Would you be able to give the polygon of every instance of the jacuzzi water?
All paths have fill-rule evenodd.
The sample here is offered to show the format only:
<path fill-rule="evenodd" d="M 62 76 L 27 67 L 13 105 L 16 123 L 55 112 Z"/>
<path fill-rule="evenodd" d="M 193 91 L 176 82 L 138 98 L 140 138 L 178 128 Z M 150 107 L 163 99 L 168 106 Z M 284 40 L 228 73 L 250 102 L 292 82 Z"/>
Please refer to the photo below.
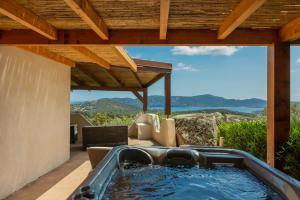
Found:
<path fill-rule="evenodd" d="M 114 172 L 104 194 L 104 199 L 116 200 L 131 199 L 157 199 L 188 200 L 188 199 L 215 200 L 282 200 L 279 194 L 275 192 L 269 187 L 259 180 L 248 171 L 244 169 L 234 168 L 236 167 L 217 166 L 213 168 L 203 168 L 193 167 L 189 168 L 183 167 L 173 167 L 153 165 L 151 166 L 136 167 L 118 170 Z"/>

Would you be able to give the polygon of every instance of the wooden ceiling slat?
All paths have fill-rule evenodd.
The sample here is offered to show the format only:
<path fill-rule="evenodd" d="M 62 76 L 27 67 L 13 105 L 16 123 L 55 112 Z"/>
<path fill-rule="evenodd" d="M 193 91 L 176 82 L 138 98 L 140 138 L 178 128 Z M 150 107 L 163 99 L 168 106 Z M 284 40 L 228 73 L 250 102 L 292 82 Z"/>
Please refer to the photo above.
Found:
<path fill-rule="evenodd" d="M 291 21 L 287 24 L 282 27 L 280 31 L 280 36 L 281 40 L 285 42 L 287 41 L 291 41 L 296 40 L 300 38 L 300 17 L 297 18 Z"/>
<path fill-rule="evenodd" d="M 106 25 L 103 20 L 97 13 L 93 7 L 89 2 L 88 0 L 64 0 L 70 8 L 82 18 L 103 40 L 108 40 L 109 38 L 108 30 Z"/>
<path fill-rule="evenodd" d="M 82 72 L 85 74 L 94 81 L 100 85 L 98 86 L 105 86 L 105 83 L 98 78 L 95 74 L 90 71 L 85 67 L 80 64 L 79 63 L 76 67 Z"/>
<path fill-rule="evenodd" d="M 71 80 L 77 84 L 79 86 L 85 86 L 86 85 L 85 82 L 78 78 L 73 75 L 71 75 Z"/>
<path fill-rule="evenodd" d="M 140 87 L 142 88 L 143 86 L 142 82 L 135 71 L 134 73 L 131 69 L 130 71 L 135 78 L 135 79 L 139 86 Z"/>
<path fill-rule="evenodd" d="M 120 87 L 122 87 L 122 85 L 123 85 L 121 81 L 119 81 L 111 70 L 105 70 L 112 80 Z"/>
<path fill-rule="evenodd" d="M 233 10 L 230 14 L 230 15 L 225 18 L 224 21 L 221 25 L 218 32 L 218 39 L 224 39 L 232 32 L 249 17 L 253 13 L 259 8 L 263 5 L 266 0 L 242 0 Z"/>
<path fill-rule="evenodd" d="M 168 24 L 169 13 L 170 5 L 170 0 L 160 0 L 160 36 L 159 36 L 161 40 L 165 40 L 166 39 Z"/>
<path fill-rule="evenodd" d="M 97 14 L 101 17 L 109 29 L 109 38 L 114 33 L 110 30 L 123 29 L 155 29 L 158 31 L 160 27 L 160 0 L 141 0 L 137 1 L 131 0 L 88 0 Z M 226 17 L 228 16 L 233 8 L 241 2 L 241 0 L 219 0 L 215 1 L 209 0 L 171 0 L 168 23 L 168 38 L 170 29 L 196 29 L 217 30 Z M 238 27 L 249 29 L 279 29 L 290 21 L 298 17 L 300 11 L 299 0 L 269 0 Z M 19 4 L 28 9 L 58 29 L 90 29 L 86 22 L 81 19 L 63 0 L 16 0 Z M 7 30 L 14 29 L 24 29 L 22 25 L 4 16 L 0 16 L 0 27 Z M 159 31 L 156 35 L 158 40 Z M 100 37 L 93 31 L 98 38 Z"/>
<path fill-rule="evenodd" d="M 73 46 L 72 48 L 83 55 L 90 59 L 91 59 L 97 64 L 102 67 L 106 69 L 109 69 L 110 68 L 110 64 L 105 60 L 98 55 L 96 55 L 96 54 L 85 47 L 81 46 Z"/>
<path fill-rule="evenodd" d="M 48 38 L 48 39 L 55 40 L 57 39 L 57 32 L 55 27 L 50 24 L 46 21 L 42 19 L 31 11 L 20 5 L 14 0 L 0 0 L 0 13 L 14 20 L 28 28 Z M 0 26 L 1 28 L 1 23 Z"/>
<path fill-rule="evenodd" d="M 17 47 L 22 49 L 36 54 L 44 57 L 50 59 L 68 66 L 75 67 L 76 64 L 75 61 L 72 60 L 58 54 L 51 51 L 50 51 L 44 47 L 38 46 L 17 46 Z"/>

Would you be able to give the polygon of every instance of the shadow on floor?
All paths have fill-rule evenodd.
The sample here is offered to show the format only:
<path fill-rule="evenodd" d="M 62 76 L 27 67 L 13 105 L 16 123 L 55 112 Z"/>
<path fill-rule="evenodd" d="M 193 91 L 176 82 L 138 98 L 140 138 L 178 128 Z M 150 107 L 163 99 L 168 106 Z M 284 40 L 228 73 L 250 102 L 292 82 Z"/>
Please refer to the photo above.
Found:
<path fill-rule="evenodd" d="M 60 166 L 46 174 L 40 177 L 36 180 L 31 183 L 28 184 L 19 190 L 15 192 L 6 198 L 8 200 L 35 200 L 47 191 L 53 186 L 85 162 L 89 160 L 87 153 L 80 150 L 80 146 L 72 146 L 71 149 L 70 155 L 70 159 L 66 162 Z"/>

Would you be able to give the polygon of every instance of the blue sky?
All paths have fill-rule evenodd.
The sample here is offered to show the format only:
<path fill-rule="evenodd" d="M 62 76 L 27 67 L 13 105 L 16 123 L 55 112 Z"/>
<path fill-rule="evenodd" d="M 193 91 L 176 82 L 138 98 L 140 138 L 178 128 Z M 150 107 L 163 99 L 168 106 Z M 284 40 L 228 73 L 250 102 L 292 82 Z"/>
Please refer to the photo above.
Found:
<path fill-rule="evenodd" d="M 247 98 L 259 98 L 266 99 L 267 91 L 267 63 L 266 57 L 267 51 L 267 47 L 236 47 L 232 46 L 214 47 L 175 47 L 171 46 L 165 47 L 137 47 L 131 46 L 126 48 L 130 56 L 137 58 L 172 63 L 173 67 L 172 80 L 172 95 L 185 96 L 190 96 L 202 94 L 211 94 L 228 98 L 246 99 Z M 300 47 L 291 47 L 291 96 L 292 100 L 300 101 Z M 127 92 L 82 91 L 73 91 L 71 94 L 71 101 L 82 101 L 108 97 L 130 97 L 135 98 L 131 93 Z M 160 81 L 149 88 L 149 95 L 163 95 L 163 81 Z"/>

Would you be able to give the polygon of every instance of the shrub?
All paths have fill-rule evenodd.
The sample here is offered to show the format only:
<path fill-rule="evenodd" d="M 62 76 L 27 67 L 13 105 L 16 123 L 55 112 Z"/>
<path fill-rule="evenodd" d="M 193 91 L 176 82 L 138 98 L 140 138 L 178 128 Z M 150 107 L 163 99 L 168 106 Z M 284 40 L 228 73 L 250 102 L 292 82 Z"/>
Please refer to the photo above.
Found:
<path fill-rule="evenodd" d="M 266 155 L 266 125 L 264 121 L 241 121 L 239 122 L 224 122 L 220 124 L 219 129 L 219 137 L 224 137 L 225 139 L 224 143 L 224 147 L 238 149 L 246 151 L 250 153 L 260 159 L 265 161 Z"/>
<path fill-rule="evenodd" d="M 298 122 L 296 117 L 292 117 L 291 129 L 291 133 L 289 138 L 287 142 L 283 145 L 282 149 L 279 153 L 278 155 L 278 159 L 281 159 L 284 163 L 284 164 L 283 168 L 285 172 L 294 177 L 298 179 L 300 179 L 300 123 Z"/>
<path fill-rule="evenodd" d="M 263 121 L 242 121 L 240 122 L 223 122 L 219 127 L 219 136 L 225 138 L 224 147 L 238 149 L 246 151 L 250 153 L 260 159 L 266 161 L 266 123 Z M 289 138 L 286 142 L 282 147 L 280 152 L 276 155 L 276 159 L 282 160 L 284 164 L 283 169 L 287 174 L 296 178 L 296 179 L 300 179 L 300 123 L 298 117 L 293 116 L 291 122 L 291 133 Z"/>

